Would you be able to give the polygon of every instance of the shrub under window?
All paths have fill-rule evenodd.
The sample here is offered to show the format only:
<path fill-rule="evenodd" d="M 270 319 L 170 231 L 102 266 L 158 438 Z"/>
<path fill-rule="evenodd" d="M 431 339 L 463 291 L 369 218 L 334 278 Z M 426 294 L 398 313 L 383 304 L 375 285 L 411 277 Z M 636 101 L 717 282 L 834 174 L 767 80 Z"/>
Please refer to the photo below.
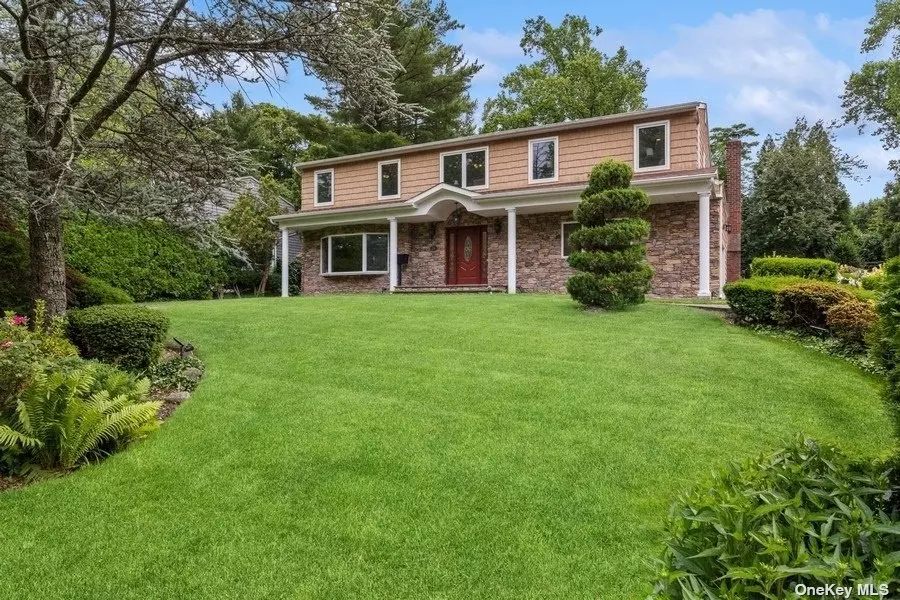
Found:
<path fill-rule="evenodd" d="M 365 233 L 361 234 L 336 235 L 322 238 L 321 243 L 321 265 L 323 274 L 363 274 L 367 273 L 378 274 L 386 272 L 388 268 L 388 234 Z"/>

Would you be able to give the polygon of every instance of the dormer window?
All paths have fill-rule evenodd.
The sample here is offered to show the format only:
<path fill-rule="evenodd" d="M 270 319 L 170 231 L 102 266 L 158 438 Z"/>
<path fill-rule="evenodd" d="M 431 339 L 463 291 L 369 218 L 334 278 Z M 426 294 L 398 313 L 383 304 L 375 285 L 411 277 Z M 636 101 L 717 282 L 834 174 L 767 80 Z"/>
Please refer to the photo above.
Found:
<path fill-rule="evenodd" d="M 488 148 L 480 148 L 462 151 L 443 153 L 440 157 L 442 182 L 453 186 L 471 189 L 486 188 L 488 184 Z"/>
<path fill-rule="evenodd" d="M 635 149 L 634 164 L 635 171 L 663 170 L 669 168 L 669 121 L 640 124 L 634 127 L 634 145 Z"/>

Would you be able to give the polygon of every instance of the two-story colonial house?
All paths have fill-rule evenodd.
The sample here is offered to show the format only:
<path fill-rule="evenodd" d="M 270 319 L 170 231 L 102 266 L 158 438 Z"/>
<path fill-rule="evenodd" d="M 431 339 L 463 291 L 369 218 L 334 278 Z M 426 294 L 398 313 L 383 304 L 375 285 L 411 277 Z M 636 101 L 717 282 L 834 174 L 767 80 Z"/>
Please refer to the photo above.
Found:
<path fill-rule="evenodd" d="M 302 233 L 301 265 L 303 293 L 399 291 L 417 289 L 565 291 L 565 281 L 573 272 L 567 263 L 569 234 L 578 226 L 571 217 L 593 166 L 609 157 L 632 163 L 635 174 L 632 185 L 641 187 L 651 196 L 648 260 L 655 271 L 651 293 L 661 296 L 719 296 L 723 283 L 740 275 L 740 142 L 729 143 L 727 191 L 710 160 L 706 104 L 695 102 L 640 111 L 452 139 L 297 164 L 302 176 L 302 200 L 299 212 L 274 217 L 286 245 L 290 232 Z M 283 261 L 283 294 L 287 293 L 287 261 Z"/>

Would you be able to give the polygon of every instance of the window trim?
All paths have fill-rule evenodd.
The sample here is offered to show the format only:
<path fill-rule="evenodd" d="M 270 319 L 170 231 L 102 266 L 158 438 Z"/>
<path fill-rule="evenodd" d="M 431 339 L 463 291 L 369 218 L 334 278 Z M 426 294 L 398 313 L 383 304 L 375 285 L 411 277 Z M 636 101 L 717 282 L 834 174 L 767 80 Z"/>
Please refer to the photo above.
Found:
<path fill-rule="evenodd" d="M 331 206 L 334 204 L 335 188 L 335 171 L 332 167 L 331 169 L 323 169 L 314 171 L 313 178 L 313 203 L 314 207 L 327 206 Z M 319 196 L 318 175 L 325 173 L 331 173 L 331 198 L 330 202 L 319 202 Z"/>
<path fill-rule="evenodd" d="M 565 254 L 565 240 L 566 242 L 565 233 L 565 226 L 571 224 L 579 224 L 579 221 L 563 221 L 560 225 L 561 239 L 560 256 L 565 259 L 570 255 Z"/>
<path fill-rule="evenodd" d="M 634 172 L 647 172 L 667 170 L 670 168 L 671 139 L 670 130 L 670 120 L 659 121 L 635 124 L 633 132 L 633 162 Z M 665 161 L 663 165 L 650 167 L 639 168 L 639 130 L 644 128 L 660 126 L 665 125 Z"/>
<path fill-rule="evenodd" d="M 559 136 L 549 136 L 547 137 L 531 139 L 528 142 L 528 184 L 537 184 L 557 182 L 559 178 Z M 533 179 L 534 144 L 541 142 L 550 142 L 551 140 L 554 144 L 554 176 L 551 178 Z"/>
<path fill-rule="evenodd" d="M 401 182 L 402 184 L 401 165 L 401 159 L 397 158 L 398 159 L 391 159 L 378 162 L 377 171 L 378 200 L 391 200 L 398 199 L 402 196 Z M 389 164 L 397 164 L 397 193 L 392 195 L 382 195 L 382 167 Z"/>
<path fill-rule="evenodd" d="M 475 147 L 457 150 L 453 150 L 440 153 L 439 158 L 439 181 L 443 183 L 444 162 L 445 156 L 458 154 L 463 155 L 461 163 L 463 189 L 474 190 L 481 190 L 488 189 L 490 184 L 489 175 L 489 167 L 490 163 L 489 150 L 489 146 L 483 146 L 481 147 Z M 472 152 L 478 152 L 485 151 L 485 184 L 477 186 L 466 186 L 465 154 Z"/>
<path fill-rule="evenodd" d="M 367 237 L 370 235 L 376 235 L 390 237 L 388 232 L 367 231 L 361 232 L 329 235 L 320 238 L 320 276 L 329 277 L 371 275 L 383 275 L 388 273 L 388 270 L 367 270 Z M 360 236 L 363 238 L 362 243 L 362 271 L 332 272 L 333 253 L 331 239 L 338 237 L 351 237 L 354 236 Z M 323 243 L 327 240 L 328 246 L 328 271 L 322 271 L 322 253 Z M 388 263 L 390 260 L 390 250 L 388 247 Z"/>

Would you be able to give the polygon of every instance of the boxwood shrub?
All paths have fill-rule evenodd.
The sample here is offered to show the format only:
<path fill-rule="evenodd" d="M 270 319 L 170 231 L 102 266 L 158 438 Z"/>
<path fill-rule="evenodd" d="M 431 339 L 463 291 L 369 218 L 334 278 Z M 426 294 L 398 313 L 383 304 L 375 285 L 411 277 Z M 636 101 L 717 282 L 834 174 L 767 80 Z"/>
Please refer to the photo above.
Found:
<path fill-rule="evenodd" d="M 72 294 L 75 298 L 69 298 L 69 306 L 75 308 L 84 308 L 104 304 L 128 304 L 134 302 L 133 298 L 125 291 L 97 278 L 77 274 L 73 282 Z"/>
<path fill-rule="evenodd" d="M 776 256 L 774 257 L 759 257 L 753 259 L 750 267 L 751 277 L 768 276 L 791 276 L 828 281 L 835 281 L 838 273 L 838 264 L 832 261 L 824 259 L 818 259 L 783 257 Z"/>
<path fill-rule="evenodd" d="M 753 277 L 729 283 L 724 286 L 724 293 L 732 310 L 740 320 L 756 323 L 767 324 L 774 324 L 776 320 L 776 292 L 782 289 L 806 281 L 801 277 Z"/>
<path fill-rule="evenodd" d="M 821 281 L 806 281 L 780 289 L 776 293 L 776 319 L 781 326 L 809 330 L 813 332 L 824 332 L 827 328 L 827 312 L 833 307 L 839 304 L 855 300 L 855 296 L 848 287 L 833 283 Z"/>
<path fill-rule="evenodd" d="M 157 311 L 140 306 L 123 304 L 115 305 L 110 304 L 70 311 L 69 316 L 68 333 L 71 340 L 79 349 L 83 357 L 90 358 L 117 365 L 128 370 L 142 370 L 155 363 L 159 355 L 169 327 L 169 320 L 165 315 Z"/>

